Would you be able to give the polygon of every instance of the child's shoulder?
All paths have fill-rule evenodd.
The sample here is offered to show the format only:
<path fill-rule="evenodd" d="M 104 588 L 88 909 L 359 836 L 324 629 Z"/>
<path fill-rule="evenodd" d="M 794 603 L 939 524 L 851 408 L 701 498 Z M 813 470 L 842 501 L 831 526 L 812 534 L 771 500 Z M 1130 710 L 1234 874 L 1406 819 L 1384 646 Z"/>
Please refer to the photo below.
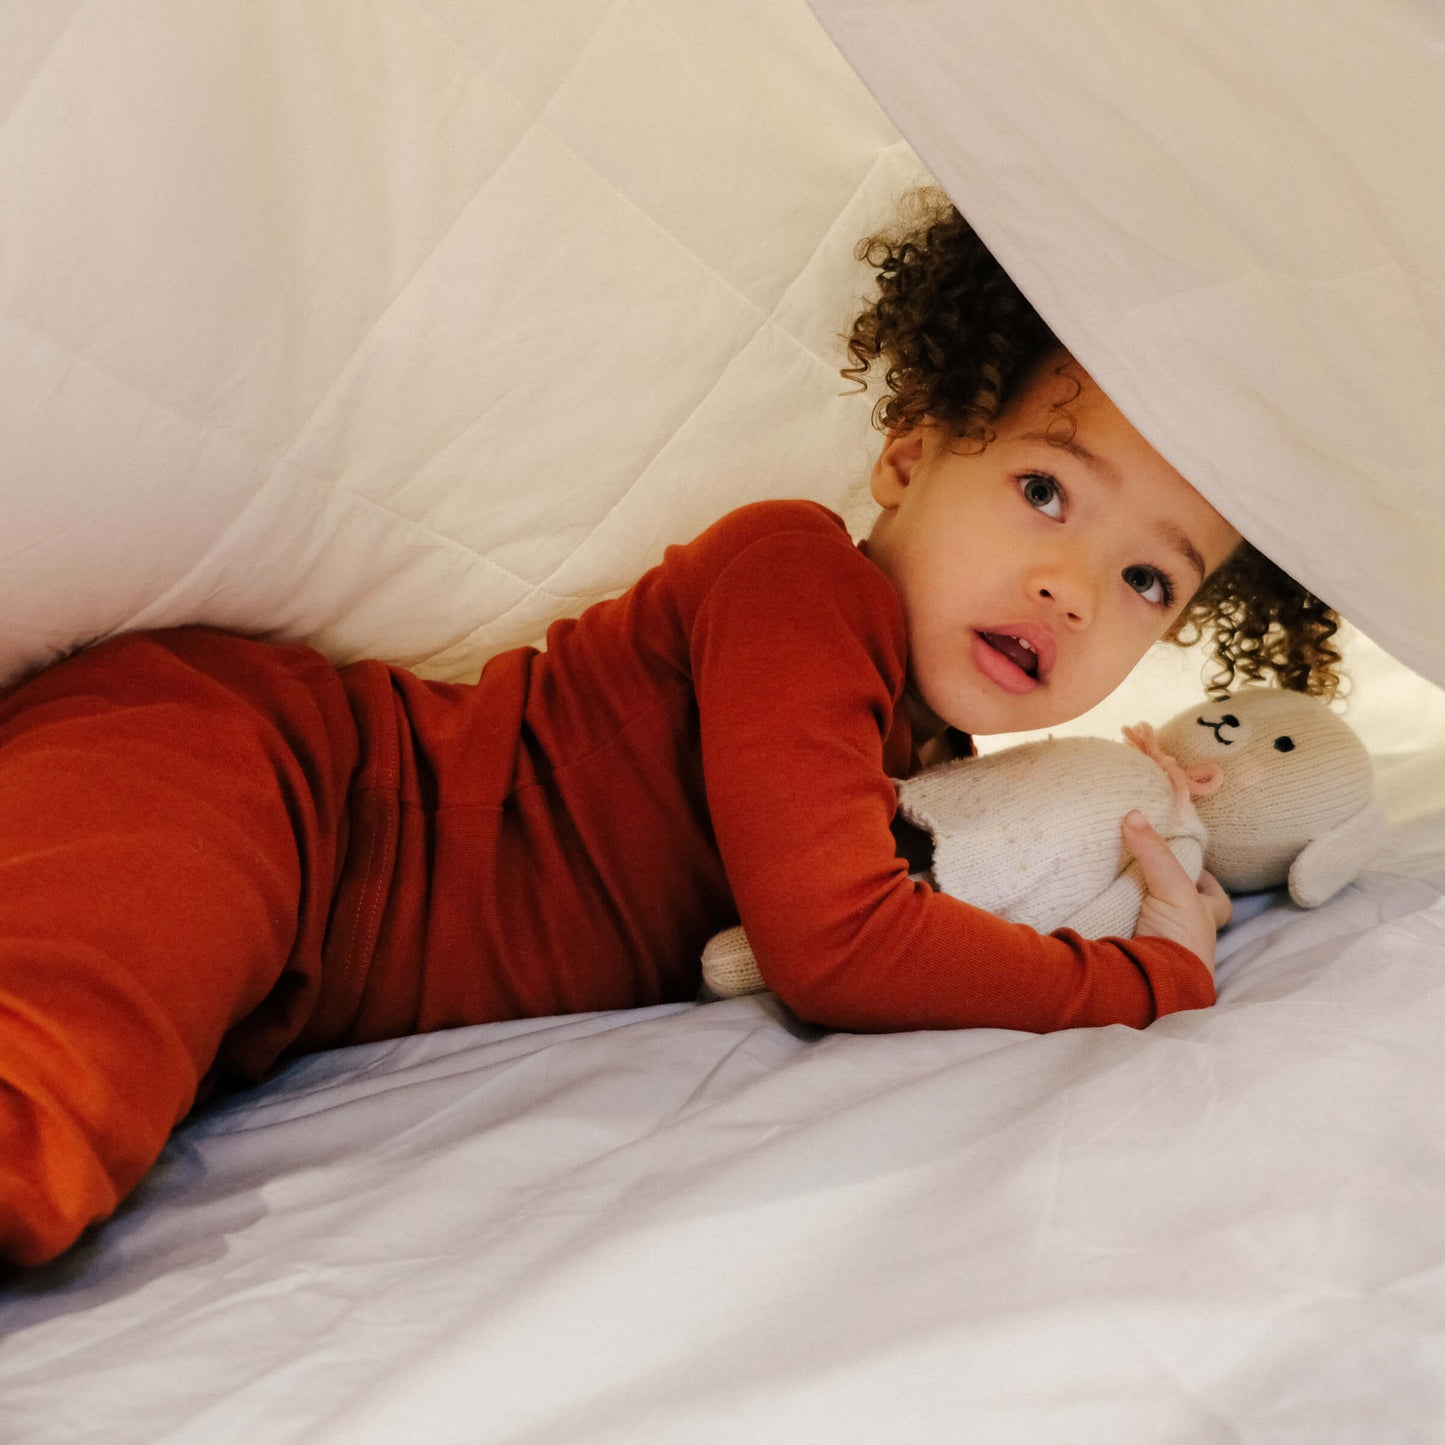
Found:
<path fill-rule="evenodd" d="M 849 631 L 876 631 L 880 624 L 892 630 L 899 621 L 896 597 L 884 574 L 872 564 L 855 543 L 843 519 L 820 503 L 806 500 L 766 500 L 741 506 L 718 520 L 687 545 L 669 550 L 666 568 L 686 608 L 694 611 L 708 601 L 736 616 L 765 616 L 778 620 L 803 614 L 819 617 L 833 613 Z"/>
<path fill-rule="evenodd" d="M 690 579 L 693 586 L 708 590 L 725 575 L 740 582 L 746 573 L 750 586 L 759 586 L 759 578 L 772 577 L 779 586 L 800 574 L 852 577 L 856 569 L 869 567 L 857 548 L 842 518 L 821 504 L 807 500 L 765 500 L 744 505 L 724 515 L 687 544 L 667 549 L 667 571 Z"/>
<path fill-rule="evenodd" d="M 818 502 L 801 499 L 770 499 L 743 505 L 726 514 L 708 528 L 703 537 L 727 542 L 739 547 L 772 535 L 802 532 L 840 539 L 852 545 L 846 526 L 841 517 Z"/>

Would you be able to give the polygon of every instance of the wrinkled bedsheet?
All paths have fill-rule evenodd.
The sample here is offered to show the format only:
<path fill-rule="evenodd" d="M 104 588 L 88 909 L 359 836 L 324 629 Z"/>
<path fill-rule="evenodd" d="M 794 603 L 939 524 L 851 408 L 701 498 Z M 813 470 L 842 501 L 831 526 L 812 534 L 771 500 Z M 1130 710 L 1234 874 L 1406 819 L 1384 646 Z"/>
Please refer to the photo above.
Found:
<path fill-rule="evenodd" d="M 1120 1027 L 1039 1037 L 992 1030 L 872 1037 L 812 1034 L 764 998 L 466 1029 L 313 1057 L 189 1123 L 122 1216 L 68 1259 L 0 1292 L 0 1413 L 14 1442 L 433 1441 L 621 1445 L 637 1442 L 1128 1441 L 1435 1441 L 1445 1415 L 1445 1050 L 1445 756 L 1385 771 L 1399 822 L 1388 853 L 1362 882 L 1310 914 L 1272 898 L 1245 907 L 1222 941 L 1219 1004 L 1135 1031 Z"/>

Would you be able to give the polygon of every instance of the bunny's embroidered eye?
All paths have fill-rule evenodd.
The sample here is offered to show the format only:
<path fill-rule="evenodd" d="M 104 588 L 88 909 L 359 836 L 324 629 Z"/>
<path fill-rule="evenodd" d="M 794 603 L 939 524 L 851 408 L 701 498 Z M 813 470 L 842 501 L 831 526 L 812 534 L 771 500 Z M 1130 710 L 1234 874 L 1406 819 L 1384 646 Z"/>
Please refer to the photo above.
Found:
<path fill-rule="evenodd" d="M 1285 753 L 1292 751 L 1295 747 L 1293 740 L 1286 735 L 1275 738 L 1273 746 L 1275 750 Z"/>

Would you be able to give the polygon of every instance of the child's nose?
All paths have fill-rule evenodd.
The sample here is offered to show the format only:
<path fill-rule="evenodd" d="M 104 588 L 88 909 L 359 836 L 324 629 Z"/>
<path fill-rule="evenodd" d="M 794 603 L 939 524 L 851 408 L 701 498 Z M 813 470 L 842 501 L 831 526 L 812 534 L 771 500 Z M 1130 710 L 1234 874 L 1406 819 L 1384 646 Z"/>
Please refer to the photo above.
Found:
<path fill-rule="evenodd" d="M 1035 596 L 1049 604 L 1072 626 L 1085 626 L 1092 620 L 1097 600 L 1096 584 L 1088 568 L 1080 562 L 1056 560 L 1047 566 L 1037 569 L 1030 583 Z"/>

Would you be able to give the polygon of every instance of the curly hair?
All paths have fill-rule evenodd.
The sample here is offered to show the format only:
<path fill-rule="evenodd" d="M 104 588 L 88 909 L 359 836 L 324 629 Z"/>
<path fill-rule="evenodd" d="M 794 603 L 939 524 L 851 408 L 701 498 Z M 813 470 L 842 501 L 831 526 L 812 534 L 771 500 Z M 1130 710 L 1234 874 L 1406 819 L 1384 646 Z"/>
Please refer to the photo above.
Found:
<path fill-rule="evenodd" d="M 885 392 L 873 409 L 873 425 L 888 431 L 906 431 L 925 422 L 944 426 L 960 441 L 982 451 L 995 439 L 994 425 L 1018 391 L 1048 357 L 1065 349 L 957 210 L 940 191 L 925 189 L 905 196 L 897 225 L 861 240 L 855 254 L 876 272 L 876 295 L 855 318 L 845 338 L 851 361 L 841 372 L 865 391 L 869 372 L 881 362 Z M 1186 604 L 1165 640 L 1187 647 L 1209 637 L 1213 665 L 1205 684 L 1212 691 L 1272 680 L 1281 687 L 1331 699 L 1341 687 L 1340 654 L 1333 640 L 1341 623 L 1336 613 L 1244 541 Z M 1064 403 L 1054 406 L 1066 424 L 1073 424 Z"/>

